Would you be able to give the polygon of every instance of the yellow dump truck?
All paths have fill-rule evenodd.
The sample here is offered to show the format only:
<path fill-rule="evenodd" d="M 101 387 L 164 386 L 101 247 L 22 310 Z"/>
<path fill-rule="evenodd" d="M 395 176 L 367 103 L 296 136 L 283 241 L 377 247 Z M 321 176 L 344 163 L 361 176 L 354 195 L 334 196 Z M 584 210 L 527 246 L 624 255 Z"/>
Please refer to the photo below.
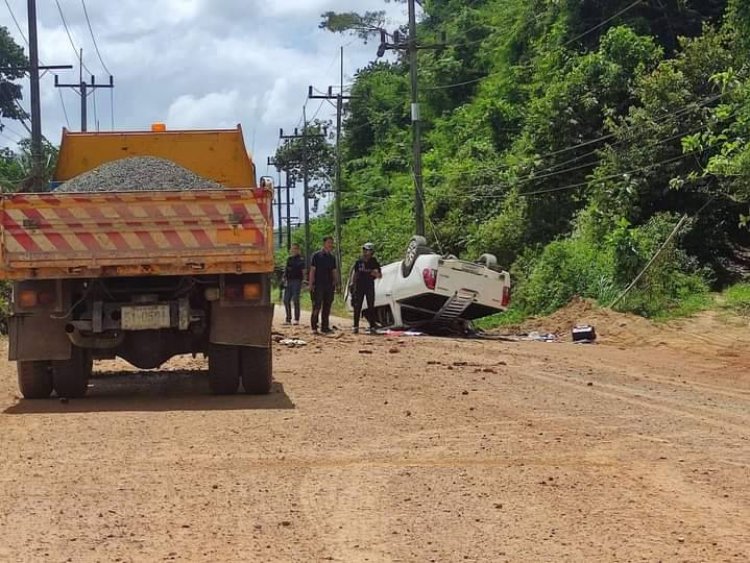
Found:
<path fill-rule="evenodd" d="M 217 394 L 234 394 L 242 387 L 246 393 L 268 394 L 272 380 L 271 329 L 273 309 L 270 299 L 273 264 L 272 183 L 267 177 L 256 182 L 255 167 L 245 148 L 241 128 L 231 130 L 169 131 L 160 126 L 144 132 L 64 133 L 52 185 L 64 184 L 109 163 L 129 157 L 155 157 L 169 161 L 219 185 L 215 189 L 185 190 L 180 185 L 135 191 L 113 191 L 106 188 L 83 193 L 66 193 L 61 189 L 39 194 L 19 193 L 0 197 L 0 279 L 12 280 L 12 313 L 9 323 L 9 358 L 17 362 L 19 388 L 25 398 L 46 398 L 54 392 L 61 397 L 80 397 L 86 394 L 94 360 L 120 357 L 140 369 L 156 369 L 176 354 L 208 355 L 208 389 Z"/>

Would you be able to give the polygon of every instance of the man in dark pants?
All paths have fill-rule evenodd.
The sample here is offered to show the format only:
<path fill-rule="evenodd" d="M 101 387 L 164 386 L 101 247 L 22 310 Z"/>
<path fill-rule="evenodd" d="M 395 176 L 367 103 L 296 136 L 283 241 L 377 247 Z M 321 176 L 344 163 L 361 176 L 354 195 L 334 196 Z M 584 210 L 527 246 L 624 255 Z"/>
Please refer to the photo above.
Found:
<path fill-rule="evenodd" d="M 375 329 L 375 319 L 373 314 L 375 297 L 375 280 L 382 277 L 381 267 L 374 255 L 374 244 L 365 242 L 362 249 L 364 254 L 354 263 L 350 280 L 350 286 L 352 294 L 352 304 L 354 311 L 354 326 L 353 331 L 356 335 L 359 331 L 359 323 L 362 312 L 362 308 L 365 298 L 367 301 L 367 309 L 364 314 L 370 326 L 370 331 Z"/>
<path fill-rule="evenodd" d="M 291 245 L 291 254 L 287 260 L 284 272 L 285 289 L 283 298 L 285 307 L 286 315 L 285 324 L 289 325 L 292 321 L 292 302 L 294 305 L 294 324 L 298 326 L 300 318 L 300 296 L 302 284 L 304 277 L 305 261 L 300 252 L 300 245 L 295 243 Z"/>
<path fill-rule="evenodd" d="M 311 320 L 311 325 L 313 332 L 317 333 L 320 319 L 320 329 L 322 333 L 327 334 L 332 332 L 330 325 L 330 313 L 338 278 L 337 260 L 333 254 L 334 242 L 333 237 L 328 236 L 323 239 L 323 248 L 314 254 L 311 261 L 309 276 L 309 286 L 313 303 L 313 308 Z"/>

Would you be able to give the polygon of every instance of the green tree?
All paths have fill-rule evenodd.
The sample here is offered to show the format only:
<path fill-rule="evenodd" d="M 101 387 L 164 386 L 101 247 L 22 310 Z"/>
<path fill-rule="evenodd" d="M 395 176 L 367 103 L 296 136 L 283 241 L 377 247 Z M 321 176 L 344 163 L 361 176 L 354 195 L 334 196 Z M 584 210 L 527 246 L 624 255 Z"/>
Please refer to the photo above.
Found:
<path fill-rule="evenodd" d="M 20 120 L 25 118 L 25 113 L 19 105 L 22 95 L 21 86 L 13 82 L 25 77 L 26 73 L 22 70 L 7 70 L 7 69 L 27 67 L 28 63 L 22 48 L 17 45 L 5 27 L 0 26 L 0 68 L 5 69 L 0 71 L 0 132 L 3 127 L 2 122 L 7 119 L 14 120 Z"/>
<path fill-rule="evenodd" d="M 331 189 L 330 180 L 334 174 L 335 162 L 335 153 L 325 134 L 330 123 L 316 120 L 307 125 L 301 132 L 302 137 L 290 140 L 278 148 L 275 157 L 277 167 L 286 170 L 296 179 L 302 179 L 307 168 L 310 185 L 310 195 L 319 194 Z"/>

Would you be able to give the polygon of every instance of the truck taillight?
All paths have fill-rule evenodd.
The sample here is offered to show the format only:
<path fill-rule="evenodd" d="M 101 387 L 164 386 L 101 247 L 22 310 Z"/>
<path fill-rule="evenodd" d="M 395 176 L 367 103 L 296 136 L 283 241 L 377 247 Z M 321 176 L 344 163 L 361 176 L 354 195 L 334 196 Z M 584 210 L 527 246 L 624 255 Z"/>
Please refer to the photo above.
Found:
<path fill-rule="evenodd" d="M 228 285 L 225 287 L 224 296 L 227 300 L 258 300 L 262 298 L 262 283 L 247 283 L 243 285 Z"/>
<path fill-rule="evenodd" d="M 511 297 L 511 290 L 510 286 L 507 285 L 503 287 L 502 299 L 501 304 L 503 307 L 507 307 L 510 305 Z"/>
<path fill-rule="evenodd" d="M 56 300 L 55 294 L 50 292 L 45 291 L 23 290 L 18 294 L 18 303 L 21 308 L 33 308 L 39 306 L 49 306 L 55 304 Z"/>
<path fill-rule="evenodd" d="M 436 286 L 438 272 L 434 269 L 425 268 L 422 273 L 424 282 L 426 287 L 431 290 L 434 290 Z"/>

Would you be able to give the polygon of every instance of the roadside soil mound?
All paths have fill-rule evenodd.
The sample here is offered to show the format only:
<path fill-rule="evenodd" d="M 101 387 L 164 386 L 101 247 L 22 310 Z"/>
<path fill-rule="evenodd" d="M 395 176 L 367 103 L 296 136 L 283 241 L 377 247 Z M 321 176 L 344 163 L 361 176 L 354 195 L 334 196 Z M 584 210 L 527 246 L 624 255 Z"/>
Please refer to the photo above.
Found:
<path fill-rule="evenodd" d="M 562 341 L 572 341 L 571 330 L 576 325 L 585 324 L 595 326 L 599 343 L 620 346 L 664 346 L 709 356 L 725 356 L 746 360 L 750 366 L 750 319 L 724 312 L 708 311 L 687 318 L 666 322 L 655 322 L 636 315 L 618 312 L 600 307 L 590 300 L 576 298 L 565 307 L 549 316 L 531 319 L 521 325 L 521 332 L 555 333 Z"/>

